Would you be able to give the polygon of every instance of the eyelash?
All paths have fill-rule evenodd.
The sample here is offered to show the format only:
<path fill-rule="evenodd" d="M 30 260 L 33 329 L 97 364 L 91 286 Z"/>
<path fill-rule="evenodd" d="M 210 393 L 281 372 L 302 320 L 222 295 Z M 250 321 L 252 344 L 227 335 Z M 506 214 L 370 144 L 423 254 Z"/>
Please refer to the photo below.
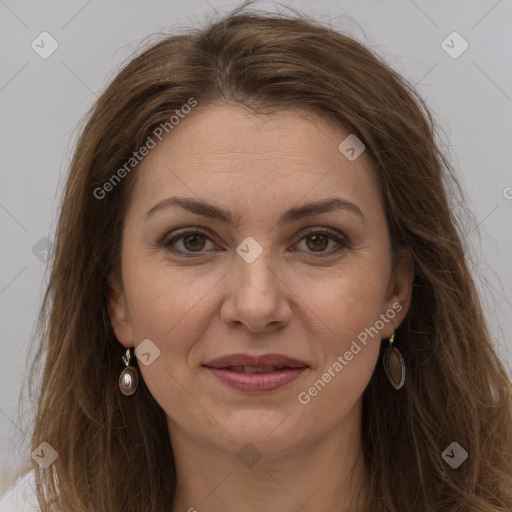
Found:
<path fill-rule="evenodd" d="M 187 258 L 196 258 L 205 253 L 199 251 L 195 253 L 187 253 L 172 247 L 173 244 L 189 235 L 195 235 L 199 234 L 203 236 L 214 243 L 212 239 L 207 232 L 199 228 L 192 229 L 194 230 L 189 229 L 185 231 L 179 232 L 171 238 L 168 236 L 164 237 L 160 243 L 161 247 L 170 252 Z M 314 234 L 322 234 L 326 235 L 341 246 L 329 252 L 323 253 L 317 253 L 311 252 L 311 255 L 316 258 L 328 257 L 338 253 L 343 250 L 350 248 L 350 245 L 346 239 L 340 238 L 336 232 L 326 228 L 320 229 L 313 229 L 305 233 L 304 234 L 297 243 Z"/>

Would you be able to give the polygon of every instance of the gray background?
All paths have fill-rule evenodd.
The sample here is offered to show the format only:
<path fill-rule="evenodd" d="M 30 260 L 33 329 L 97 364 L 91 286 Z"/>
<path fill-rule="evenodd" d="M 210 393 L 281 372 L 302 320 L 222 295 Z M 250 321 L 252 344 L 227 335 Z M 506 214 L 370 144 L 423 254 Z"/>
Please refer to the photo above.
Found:
<path fill-rule="evenodd" d="M 190 0 L 186 1 L 30 1 L 0 0 L 0 117 L 1 151 L 0 224 L 2 245 L 0 267 L 1 348 L 0 369 L 0 493 L 13 477 L 13 471 L 30 461 L 30 448 L 16 451 L 10 440 L 17 435 L 28 442 L 30 418 L 17 418 L 17 408 L 21 387 L 27 376 L 27 354 L 45 282 L 44 252 L 53 235 L 59 195 L 66 174 L 79 121 L 114 74 L 118 65 L 137 49 L 138 42 L 150 34 L 194 26 L 216 13 L 231 10 L 238 2 Z M 475 224 L 466 226 L 466 244 L 473 259 L 472 266 L 497 346 L 510 371 L 512 367 L 512 272 L 510 264 L 512 260 L 512 177 L 510 161 L 512 98 L 511 30 L 512 0 L 367 0 L 310 2 L 282 0 L 322 21 L 330 22 L 384 56 L 389 64 L 415 84 L 444 130 L 444 149 L 458 171 L 467 196 L 467 204 L 475 216 Z M 58 49 L 46 59 L 41 58 L 30 45 L 45 30 L 58 42 Z M 454 59 L 441 47 L 444 40 L 455 30 L 470 44 L 467 50 Z M 272 11 L 277 7 L 269 2 L 257 2 L 256 7 Z M 454 52 L 461 48 L 461 41 L 447 39 Z"/>

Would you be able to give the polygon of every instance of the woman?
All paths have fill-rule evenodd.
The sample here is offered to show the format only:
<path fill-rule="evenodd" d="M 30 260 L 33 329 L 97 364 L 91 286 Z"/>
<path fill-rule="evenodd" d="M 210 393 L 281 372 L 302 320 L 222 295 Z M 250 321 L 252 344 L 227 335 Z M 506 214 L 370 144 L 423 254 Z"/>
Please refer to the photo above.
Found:
<path fill-rule="evenodd" d="M 458 189 L 450 166 L 435 144 L 433 121 L 422 100 L 406 81 L 353 39 L 304 18 L 236 13 L 202 30 L 165 38 L 134 59 L 120 72 L 93 108 L 76 149 L 62 204 L 51 278 L 43 310 L 47 322 L 39 356 L 46 355 L 32 446 L 38 497 L 62 511 L 277 511 L 503 511 L 512 509 L 511 383 L 493 348 L 449 205 Z"/>

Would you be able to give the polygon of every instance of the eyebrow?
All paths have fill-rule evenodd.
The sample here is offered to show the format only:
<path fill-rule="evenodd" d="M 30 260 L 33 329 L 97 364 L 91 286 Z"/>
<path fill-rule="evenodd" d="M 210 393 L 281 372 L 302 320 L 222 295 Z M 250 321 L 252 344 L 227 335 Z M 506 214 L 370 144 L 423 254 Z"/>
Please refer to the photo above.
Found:
<path fill-rule="evenodd" d="M 159 202 L 155 205 L 145 214 L 146 220 L 156 212 L 171 205 L 177 205 L 195 214 L 218 220 L 224 223 L 235 227 L 239 225 L 240 221 L 239 216 L 234 217 L 230 212 L 222 209 L 212 204 L 191 198 L 173 196 Z M 337 210 L 345 210 L 357 214 L 364 222 L 365 218 L 361 210 L 357 205 L 342 198 L 334 197 L 319 201 L 308 203 L 293 207 L 282 214 L 278 221 L 279 224 L 288 223 L 299 220 L 304 217 L 317 215 Z"/>

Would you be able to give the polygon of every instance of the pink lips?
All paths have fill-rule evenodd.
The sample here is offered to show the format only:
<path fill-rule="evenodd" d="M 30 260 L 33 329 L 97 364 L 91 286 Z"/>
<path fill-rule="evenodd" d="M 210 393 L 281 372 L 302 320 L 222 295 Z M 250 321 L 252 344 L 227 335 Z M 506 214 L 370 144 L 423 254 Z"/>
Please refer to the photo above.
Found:
<path fill-rule="evenodd" d="M 232 354 L 208 362 L 203 365 L 222 382 L 237 390 L 247 392 L 257 392 L 272 391 L 280 388 L 298 378 L 309 366 L 301 361 L 278 354 L 268 354 L 260 356 L 253 356 L 246 354 Z"/>

